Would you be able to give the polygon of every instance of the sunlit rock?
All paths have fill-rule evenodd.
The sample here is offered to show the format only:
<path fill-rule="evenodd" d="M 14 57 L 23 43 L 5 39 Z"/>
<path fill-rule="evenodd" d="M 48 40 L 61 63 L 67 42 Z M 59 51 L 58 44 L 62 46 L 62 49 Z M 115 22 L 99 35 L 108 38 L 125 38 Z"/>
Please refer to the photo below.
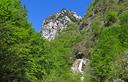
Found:
<path fill-rule="evenodd" d="M 66 9 L 62 9 L 62 10 L 50 16 L 44 20 L 43 25 L 41 31 L 41 33 L 42 37 L 43 37 L 48 40 L 50 41 L 51 40 L 55 39 L 56 36 L 65 28 L 66 28 L 67 25 L 72 22 L 78 22 L 82 19 L 81 16 L 78 15 L 74 12 Z"/>

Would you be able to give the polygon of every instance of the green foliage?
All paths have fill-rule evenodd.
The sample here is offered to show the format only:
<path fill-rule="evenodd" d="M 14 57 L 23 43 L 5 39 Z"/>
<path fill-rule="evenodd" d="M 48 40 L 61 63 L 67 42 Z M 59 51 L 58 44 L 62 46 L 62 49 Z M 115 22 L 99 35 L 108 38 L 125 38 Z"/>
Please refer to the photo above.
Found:
<path fill-rule="evenodd" d="M 110 21 L 112 22 L 116 22 L 116 18 L 118 14 L 116 11 L 109 11 L 107 14 L 106 18 Z"/>
<path fill-rule="evenodd" d="M 102 0 L 95 0 L 91 5 L 89 10 L 86 16 L 89 17 L 90 13 L 92 16 L 92 12 L 96 11 L 95 15 L 87 20 L 85 18 L 83 19 L 82 23 L 90 22 L 90 27 L 84 30 L 79 31 L 79 25 L 76 23 L 69 24 L 66 29 L 65 29 L 57 36 L 55 40 L 48 42 L 41 38 L 40 34 L 36 33 L 31 27 L 30 23 L 27 21 L 26 8 L 22 5 L 20 0 L 0 0 L 0 82 L 20 82 L 18 81 L 26 82 L 30 81 L 31 82 L 68 82 L 76 82 L 80 81 L 80 74 L 73 74 L 70 69 L 72 61 L 71 58 L 73 53 L 74 56 L 75 51 L 79 50 L 84 52 L 85 54 L 89 54 L 90 58 L 89 66 L 85 70 L 85 82 L 111 82 L 116 79 L 122 79 L 126 81 L 128 80 L 128 32 L 127 28 L 128 24 L 128 10 L 120 11 L 126 7 L 127 3 L 123 2 L 122 6 L 117 6 L 118 0 L 111 0 L 106 1 Z M 109 27 L 107 28 L 100 22 L 105 19 L 107 22 Z M 112 7 L 108 7 L 111 3 Z M 100 16 L 99 13 L 104 14 Z M 92 8 L 97 8 L 95 9 Z"/>
<path fill-rule="evenodd" d="M 51 57 L 47 59 L 51 62 L 51 66 L 49 74 L 46 77 L 45 81 L 47 82 L 51 82 L 55 81 L 55 82 L 59 81 L 64 82 L 76 82 L 80 80 L 78 77 L 79 77 L 79 75 L 75 75 L 70 72 L 71 61 L 70 56 L 71 58 L 71 54 L 73 54 L 76 52 L 73 50 L 78 50 L 83 51 L 87 54 L 89 53 L 90 57 L 90 68 L 87 73 L 86 71 L 85 77 L 86 77 L 85 81 L 90 82 L 112 82 L 113 80 L 120 79 L 127 81 L 128 73 L 127 59 L 127 55 L 126 51 L 128 50 L 128 36 L 127 25 L 128 27 L 127 18 L 128 13 L 127 11 L 120 13 L 122 14 L 119 13 L 120 9 L 117 9 L 121 7 L 117 5 L 118 1 L 118 0 L 111 0 L 106 1 L 102 0 L 95 0 L 95 3 L 92 4 L 86 16 L 83 20 L 82 23 L 88 24 L 88 22 L 92 25 L 88 28 L 79 32 L 78 28 L 79 26 L 75 24 L 70 24 L 67 28 L 63 30 L 63 32 L 59 34 L 56 39 L 48 43 L 50 52 L 49 50 L 48 56 L 50 56 Z M 95 16 L 89 18 L 90 14 L 92 14 L 91 10 L 92 11 L 96 9 L 98 11 L 97 12 Z M 106 26 L 101 24 L 104 19 L 106 23 L 108 27 L 107 29 Z M 110 7 L 109 5 L 114 5 Z M 100 10 L 100 7 L 104 7 L 102 8 Z M 76 49 L 72 50 L 72 48 Z"/>
<path fill-rule="evenodd" d="M 112 79 L 111 72 L 113 71 L 111 67 L 111 65 L 112 65 L 114 61 L 114 57 L 120 53 L 121 52 L 120 49 L 121 51 L 120 42 L 118 38 L 119 36 L 118 32 L 119 33 L 118 29 L 116 28 L 118 27 L 112 27 L 111 29 L 107 29 L 103 30 L 100 36 L 100 38 L 97 45 L 96 49 L 93 54 L 92 57 L 92 66 L 94 69 L 96 75 L 100 82 L 105 81 L 103 80 L 108 79 L 112 80 L 111 77 Z"/>
<path fill-rule="evenodd" d="M 44 47 L 45 41 L 39 37 L 41 36 L 35 32 L 31 27 L 31 25 L 27 22 L 26 15 L 26 11 L 24 7 L 21 4 L 20 0 L 0 0 L 0 40 L 0 80 L 2 82 L 6 82 L 21 81 L 25 81 L 23 82 L 29 81 L 34 82 L 39 80 L 43 80 L 43 76 L 49 72 L 45 69 L 48 69 L 49 64 L 45 57 L 46 54 L 48 50 L 46 50 L 45 45 Z"/>
<path fill-rule="evenodd" d="M 127 63 L 126 59 L 127 61 L 127 54 L 123 53 L 125 52 L 125 49 L 126 51 L 128 47 L 127 43 L 128 45 L 128 41 L 127 34 L 128 36 L 127 26 L 127 24 L 128 26 L 126 17 L 127 13 L 124 13 L 119 16 L 118 20 L 120 20 L 120 25 L 118 24 L 113 24 L 115 25 L 108 27 L 110 28 L 104 28 L 101 32 L 100 36 L 98 40 L 98 42 L 94 51 L 93 52 L 91 59 L 91 65 L 93 69 L 94 73 L 93 71 L 93 76 L 96 76 L 97 78 L 98 79 L 93 79 L 94 81 L 99 82 L 110 82 L 114 79 L 116 79 L 120 78 L 124 80 L 127 80 L 127 68 L 126 61 Z M 114 14 L 113 14 L 112 16 L 118 16 Z M 125 67 L 124 64 L 126 65 Z M 125 56 L 126 58 L 124 58 Z M 125 61 L 125 63 L 123 62 Z"/>
<path fill-rule="evenodd" d="M 123 25 L 126 24 L 124 25 L 128 24 L 128 18 L 127 20 L 128 12 L 128 11 L 124 11 L 123 13 L 119 15 L 120 23 L 122 25 Z"/>
<path fill-rule="evenodd" d="M 105 13 L 105 25 L 103 26 L 110 26 L 117 22 L 118 21 L 117 16 L 118 16 L 118 12 L 117 11 L 109 10 L 109 11 Z"/>
<path fill-rule="evenodd" d="M 76 24 L 71 24 L 66 28 L 68 29 L 64 29 L 61 34 L 58 35 L 56 39 L 48 43 L 49 45 L 49 50 L 50 50 L 48 54 L 49 57 L 47 57 L 48 61 L 49 59 L 52 64 L 50 68 L 49 67 L 50 73 L 46 76 L 45 81 L 46 82 L 54 82 L 52 81 L 59 82 L 57 81 L 66 82 L 70 82 L 79 81 L 79 78 L 77 76 L 79 75 L 74 75 L 71 73 L 70 66 L 71 66 L 70 63 L 71 62 L 69 58 L 71 57 L 72 49 L 73 46 L 80 41 L 81 36 L 76 29 L 78 29 L 78 25 Z"/>
<path fill-rule="evenodd" d="M 4 0 L 0 0 L 0 15 L 1 19 L 0 17 L 0 23 L 11 23 L 16 25 L 21 26 L 28 21 L 24 19 L 26 19 L 26 10 L 25 9 L 21 4 L 20 0 L 11 0 L 13 1 L 6 0 L 2 1 Z"/>

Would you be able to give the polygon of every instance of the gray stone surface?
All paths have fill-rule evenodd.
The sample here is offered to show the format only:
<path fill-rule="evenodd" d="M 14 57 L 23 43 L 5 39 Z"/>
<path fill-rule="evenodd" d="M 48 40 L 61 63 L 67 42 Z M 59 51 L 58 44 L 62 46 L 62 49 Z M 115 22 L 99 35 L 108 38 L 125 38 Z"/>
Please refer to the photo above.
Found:
<path fill-rule="evenodd" d="M 66 28 L 67 25 L 72 22 L 79 22 L 82 18 L 82 17 L 78 15 L 74 12 L 66 9 L 62 9 L 62 10 L 50 16 L 43 21 L 42 30 L 41 28 L 41 33 L 42 37 L 43 37 L 48 40 L 51 41 L 49 40 L 54 40 L 57 35 L 65 28 Z"/>

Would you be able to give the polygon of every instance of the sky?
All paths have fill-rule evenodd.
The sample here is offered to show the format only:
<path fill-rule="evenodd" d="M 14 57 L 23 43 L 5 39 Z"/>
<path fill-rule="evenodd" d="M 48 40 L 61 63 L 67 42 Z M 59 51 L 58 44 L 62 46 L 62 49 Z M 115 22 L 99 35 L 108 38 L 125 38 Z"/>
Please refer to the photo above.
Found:
<path fill-rule="evenodd" d="M 49 16 L 55 13 L 64 8 L 67 9 L 71 10 L 77 13 L 78 15 L 83 16 L 86 12 L 92 0 L 22 0 L 22 4 L 26 6 L 28 13 L 28 19 L 32 24 L 33 27 L 38 33 L 41 29 L 41 27 L 43 23 L 43 20 Z"/>

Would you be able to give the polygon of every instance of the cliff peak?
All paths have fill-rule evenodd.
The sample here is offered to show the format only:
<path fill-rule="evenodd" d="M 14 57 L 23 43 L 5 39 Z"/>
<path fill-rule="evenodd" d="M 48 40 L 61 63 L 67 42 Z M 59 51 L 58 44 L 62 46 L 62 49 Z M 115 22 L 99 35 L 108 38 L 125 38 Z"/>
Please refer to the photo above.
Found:
<path fill-rule="evenodd" d="M 55 39 L 56 36 L 65 28 L 66 28 L 67 25 L 72 22 L 79 22 L 82 18 L 82 17 L 78 15 L 74 12 L 70 10 L 66 9 L 63 9 L 58 12 L 50 16 L 43 21 L 42 30 L 41 28 L 41 33 L 42 37 L 44 37 L 46 39 L 51 40 Z"/>

